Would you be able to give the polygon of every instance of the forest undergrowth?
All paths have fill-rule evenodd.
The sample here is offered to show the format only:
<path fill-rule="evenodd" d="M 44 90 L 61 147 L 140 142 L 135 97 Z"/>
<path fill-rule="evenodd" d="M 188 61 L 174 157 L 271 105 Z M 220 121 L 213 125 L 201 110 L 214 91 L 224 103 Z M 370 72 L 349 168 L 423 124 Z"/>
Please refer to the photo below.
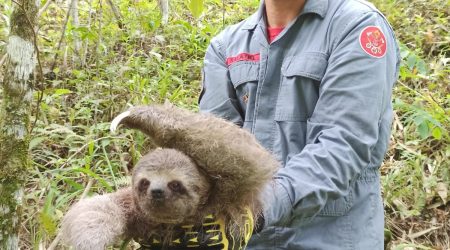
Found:
<path fill-rule="evenodd" d="M 57 238 L 60 220 L 68 207 L 82 197 L 110 192 L 129 184 L 129 175 L 136 160 L 152 146 L 141 133 L 125 129 L 115 136 L 109 132 L 109 124 L 113 117 L 131 105 L 161 103 L 166 100 L 192 110 L 197 110 L 197 101 L 201 86 L 201 70 L 204 54 L 211 38 L 227 25 L 240 21 L 255 11 L 259 1 L 201 0 L 182 1 L 174 0 L 170 2 L 171 11 L 168 24 L 161 26 L 161 17 L 156 0 L 148 1 L 72 0 L 43 2 L 37 35 L 41 65 L 45 80 L 37 86 L 34 95 L 32 137 L 30 144 L 32 164 L 25 189 L 25 203 L 21 234 L 21 249 L 60 249 Z M 386 16 L 395 30 L 401 49 L 402 62 L 400 76 L 395 88 L 393 99 L 395 112 L 390 147 L 381 170 L 386 219 L 385 237 L 387 249 L 450 249 L 450 66 L 450 0 L 374 0 L 373 2 Z M 9 27 L 9 19 L 14 2 L 3 0 L 0 4 L 0 66 L 4 61 L 4 56 Z"/>

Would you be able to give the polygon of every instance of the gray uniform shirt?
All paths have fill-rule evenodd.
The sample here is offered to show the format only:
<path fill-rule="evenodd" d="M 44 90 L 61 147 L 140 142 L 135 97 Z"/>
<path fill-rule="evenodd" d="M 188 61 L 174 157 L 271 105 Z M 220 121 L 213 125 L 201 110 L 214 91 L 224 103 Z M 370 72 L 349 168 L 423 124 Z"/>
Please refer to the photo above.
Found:
<path fill-rule="evenodd" d="M 253 133 L 262 144 L 276 155 L 283 166 L 275 177 L 276 185 L 267 189 L 265 195 L 265 229 L 250 242 L 249 249 L 383 249 L 383 208 L 380 192 L 378 168 L 381 164 L 388 145 L 392 115 L 391 98 L 392 88 L 397 76 L 399 61 L 399 54 L 392 30 L 383 16 L 369 2 L 354 0 L 308 0 L 299 16 L 286 27 L 270 45 L 268 41 L 263 2 L 257 12 L 247 19 L 226 29 L 213 39 L 206 53 L 204 65 L 203 91 L 200 100 L 200 109 L 232 121 Z"/>

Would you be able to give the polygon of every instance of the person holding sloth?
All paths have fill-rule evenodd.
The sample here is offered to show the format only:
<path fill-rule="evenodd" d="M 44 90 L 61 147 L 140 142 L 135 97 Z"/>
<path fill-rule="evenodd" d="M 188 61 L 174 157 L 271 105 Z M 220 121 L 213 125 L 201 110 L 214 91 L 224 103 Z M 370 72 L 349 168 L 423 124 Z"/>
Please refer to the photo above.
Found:
<path fill-rule="evenodd" d="M 391 94 L 399 71 L 399 52 L 393 32 L 385 18 L 371 3 L 360 0 L 262 0 L 257 12 L 244 21 L 228 27 L 213 39 L 206 53 L 203 72 L 203 89 L 199 100 L 200 112 L 213 114 L 231 121 L 254 134 L 261 144 L 276 155 L 282 166 L 274 176 L 276 186 L 267 188 L 264 196 L 262 230 L 252 236 L 246 249 L 383 249 L 384 227 L 383 203 L 381 198 L 379 169 L 388 146 L 392 116 Z"/>

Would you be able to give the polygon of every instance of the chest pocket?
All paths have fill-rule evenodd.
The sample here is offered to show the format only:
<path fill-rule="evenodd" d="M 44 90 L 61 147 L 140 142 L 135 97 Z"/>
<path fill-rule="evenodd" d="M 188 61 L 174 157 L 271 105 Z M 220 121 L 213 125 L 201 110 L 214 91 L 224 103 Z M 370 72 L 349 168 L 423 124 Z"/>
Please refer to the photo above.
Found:
<path fill-rule="evenodd" d="M 319 91 L 320 83 L 325 73 L 328 63 L 328 57 L 326 54 L 318 52 L 306 52 L 294 56 L 288 57 L 284 60 L 281 70 L 282 76 L 280 90 L 277 103 L 275 118 L 276 121 L 305 121 L 312 115 L 319 96 Z"/>
<path fill-rule="evenodd" d="M 236 96 L 241 109 L 244 113 L 245 122 L 253 121 L 255 106 L 256 94 L 259 77 L 259 62 L 239 62 L 232 64 L 229 68 L 230 76 L 231 80 L 236 92 Z"/>

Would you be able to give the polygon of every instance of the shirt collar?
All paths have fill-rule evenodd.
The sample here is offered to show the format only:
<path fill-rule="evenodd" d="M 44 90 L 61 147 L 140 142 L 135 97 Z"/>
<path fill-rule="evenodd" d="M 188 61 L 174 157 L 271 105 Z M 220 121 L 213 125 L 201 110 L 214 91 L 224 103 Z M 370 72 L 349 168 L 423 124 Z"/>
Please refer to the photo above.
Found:
<path fill-rule="evenodd" d="M 324 18 L 326 14 L 328 7 L 328 1 L 330 0 L 306 0 L 305 6 L 299 16 L 302 16 L 310 13 L 319 15 L 322 18 Z M 264 11 L 265 7 L 264 0 L 260 0 L 260 5 L 257 12 L 252 15 L 251 17 L 247 19 L 242 28 L 243 29 L 249 30 L 253 30 L 264 16 Z"/>

